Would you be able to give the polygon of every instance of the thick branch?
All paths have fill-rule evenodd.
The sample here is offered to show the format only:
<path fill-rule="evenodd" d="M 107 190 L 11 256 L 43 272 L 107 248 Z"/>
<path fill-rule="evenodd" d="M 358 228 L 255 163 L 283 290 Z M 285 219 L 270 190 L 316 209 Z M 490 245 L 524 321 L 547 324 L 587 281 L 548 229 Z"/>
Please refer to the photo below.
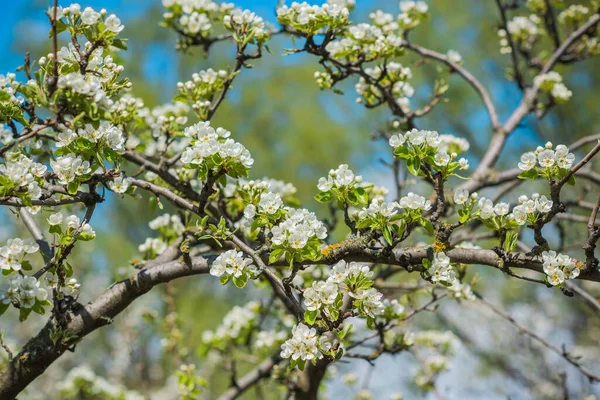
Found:
<path fill-rule="evenodd" d="M 135 299 L 151 290 L 154 286 L 179 278 L 194 275 L 207 273 L 209 269 L 208 262 L 204 257 L 193 257 L 189 266 L 178 260 L 141 270 L 127 279 L 116 283 L 110 287 L 102 294 L 81 308 L 72 309 L 65 322 L 58 322 L 51 318 L 44 328 L 35 337 L 31 339 L 0 374 L 0 399 L 13 399 L 30 383 L 45 371 L 56 359 L 90 333 L 103 326 L 111 323 L 112 319 L 132 303 Z M 51 335 L 58 339 L 56 343 L 51 339 Z"/>

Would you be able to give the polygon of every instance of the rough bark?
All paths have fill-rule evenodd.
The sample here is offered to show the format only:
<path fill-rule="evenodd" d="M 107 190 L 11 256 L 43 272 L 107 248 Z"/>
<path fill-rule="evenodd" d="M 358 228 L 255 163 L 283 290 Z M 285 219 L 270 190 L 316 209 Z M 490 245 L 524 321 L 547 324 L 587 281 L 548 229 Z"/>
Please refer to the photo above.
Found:
<path fill-rule="evenodd" d="M 97 329 L 112 322 L 112 319 L 127 307 L 137 298 L 146 293 L 156 285 L 170 281 L 177 278 L 209 272 L 208 263 L 204 257 L 193 257 L 190 264 L 186 264 L 179 260 L 169 262 L 141 270 L 128 279 L 116 283 L 104 291 L 104 293 L 84 306 L 76 306 L 72 307 L 58 318 L 51 317 L 45 326 L 35 337 L 31 339 L 17 355 L 9 361 L 8 366 L 0 374 L 0 399 L 5 400 L 13 399 L 65 352 L 73 347 L 88 334 Z"/>

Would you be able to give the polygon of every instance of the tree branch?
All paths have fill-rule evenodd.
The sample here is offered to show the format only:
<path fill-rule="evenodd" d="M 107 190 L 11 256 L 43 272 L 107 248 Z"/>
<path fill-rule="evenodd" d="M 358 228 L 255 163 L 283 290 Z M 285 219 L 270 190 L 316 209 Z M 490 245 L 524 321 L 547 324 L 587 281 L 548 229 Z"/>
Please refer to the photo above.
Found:
<path fill-rule="evenodd" d="M 71 348 L 87 335 L 99 328 L 112 322 L 112 319 L 125 309 L 137 298 L 146 293 L 158 284 L 165 283 L 178 278 L 200 274 L 209 273 L 209 263 L 207 259 L 202 257 L 192 257 L 190 265 L 178 260 L 159 265 L 139 271 L 127 279 L 116 283 L 111 286 L 102 294 L 84 306 L 72 309 L 65 322 L 59 322 L 51 318 L 40 332 L 26 344 L 22 350 L 11 360 L 6 368 L 0 372 L 0 398 L 8 400 L 13 399 L 30 383 L 67 350 Z"/>

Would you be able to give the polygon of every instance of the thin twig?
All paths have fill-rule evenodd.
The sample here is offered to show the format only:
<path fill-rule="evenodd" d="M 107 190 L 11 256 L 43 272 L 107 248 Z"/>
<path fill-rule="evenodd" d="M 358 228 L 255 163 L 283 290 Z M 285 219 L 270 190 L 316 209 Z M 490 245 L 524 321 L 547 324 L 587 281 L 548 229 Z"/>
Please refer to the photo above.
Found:
<path fill-rule="evenodd" d="M 600 376 L 594 373 L 585 367 L 581 365 L 578 359 L 565 350 L 560 348 L 549 342 L 530 329 L 520 324 L 511 316 L 486 300 L 480 295 L 480 294 L 476 293 L 474 294 L 479 300 L 481 304 L 483 304 L 492 311 L 506 320 L 523 334 L 528 336 L 559 355 L 576 368 L 589 379 L 591 383 L 600 382 Z"/>

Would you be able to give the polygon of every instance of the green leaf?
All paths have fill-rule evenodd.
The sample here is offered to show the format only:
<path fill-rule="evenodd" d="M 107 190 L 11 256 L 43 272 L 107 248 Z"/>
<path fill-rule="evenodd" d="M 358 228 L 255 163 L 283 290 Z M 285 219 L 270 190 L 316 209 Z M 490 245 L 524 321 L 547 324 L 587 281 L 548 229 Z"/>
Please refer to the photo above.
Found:
<path fill-rule="evenodd" d="M 348 324 L 339 334 L 338 332 L 338 338 L 339 340 L 343 340 L 350 332 L 353 327 L 353 325 L 352 324 Z"/>
<path fill-rule="evenodd" d="M 285 251 L 285 249 L 274 249 L 271 253 L 269 257 L 269 264 L 272 264 L 279 260 Z"/>
<path fill-rule="evenodd" d="M 315 323 L 319 312 L 318 310 L 306 310 L 304 314 L 304 320 L 307 324 L 312 325 Z"/>
<path fill-rule="evenodd" d="M 0 91 L 0 102 L 5 102 L 9 101 L 11 97 L 10 96 L 7 92 L 3 91 Z"/>
<path fill-rule="evenodd" d="M 323 203 L 330 202 L 333 197 L 331 191 L 327 191 L 325 192 L 321 192 L 316 195 L 315 198 L 318 202 Z"/>
<path fill-rule="evenodd" d="M 305 367 L 306 361 L 307 360 L 303 360 L 299 359 L 298 361 L 297 359 L 297 366 L 300 371 L 303 371 Z"/>
<path fill-rule="evenodd" d="M 224 275 L 219 278 L 219 282 L 223 285 L 227 284 L 229 281 L 231 277 L 231 275 Z"/>
<path fill-rule="evenodd" d="M 358 229 L 361 229 L 366 228 L 371 226 L 372 222 L 370 219 L 362 219 L 364 220 L 359 220 L 356 225 L 357 230 Z"/>
<path fill-rule="evenodd" d="M 128 48 L 126 43 L 126 39 L 115 39 L 114 41 L 113 39 L 112 46 L 122 50 L 127 50 Z"/>
<path fill-rule="evenodd" d="M 463 209 L 459 209 L 458 211 L 459 221 L 460 223 L 464 223 L 469 219 L 470 215 L 470 214 L 469 210 Z"/>
<path fill-rule="evenodd" d="M 19 321 L 21 322 L 25 321 L 28 317 L 32 310 L 31 308 L 27 308 L 21 307 L 20 310 Z"/>
<path fill-rule="evenodd" d="M 510 252 L 515 250 L 518 244 L 518 233 L 515 231 L 510 231 L 506 233 L 505 241 L 504 242 L 504 246 L 503 246 L 505 251 Z"/>
<path fill-rule="evenodd" d="M 382 232 L 383 236 L 387 243 L 391 246 L 392 244 L 392 234 L 390 230 L 389 226 L 385 225 L 384 227 L 383 225 Z"/>
<path fill-rule="evenodd" d="M 357 195 L 356 191 L 352 190 L 353 191 L 348 192 L 348 197 L 347 195 L 348 200 L 348 204 L 349 203 L 354 206 L 360 205 L 359 204 L 359 199 Z"/>
<path fill-rule="evenodd" d="M 358 200 L 359 204 L 365 205 L 368 204 L 368 195 L 364 188 L 362 187 L 357 187 L 355 190 Z"/>
<path fill-rule="evenodd" d="M 3 302 L 0 302 L 0 316 L 4 314 L 9 307 L 11 303 L 4 304 Z"/>
<path fill-rule="evenodd" d="M 74 180 L 67 185 L 67 190 L 69 194 L 74 195 L 77 193 L 79 185 L 79 182 L 75 180 Z"/>
<path fill-rule="evenodd" d="M 248 281 L 248 276 L 246 273 L 242 273 L 239 277 L 233 277 L 233 281 L 234 285 L 238 288 L 244 288 Z"/>
<path fill-rule="evenodd" d="M 399 238 L 402 237 L 403 233 L 404 233 L 405 225 L 404 221 L 400 221 L 400 223 L 391 225 L 392 232 L 396 234 Z"/>
<path fill-rule="evenodd" d="M 63 269 L 67 278 L 70 278 L 73 274 L 73 269 L 71 265 L 67 262 L 66 262 L 64 263 L 63 264 Z"/>
<path fill-rule="evenodd" d="M 74 243 L 74 238 L 71 236 L 63 236 L 65 237 L 61 238 L 60 244 L 63 245 L 70 245 Z"/>
<path fill-rule="evenodd" d="M 412 156 L 414 157 L 408 159 L 407 162 L 407 167 L 410 173 L 416 176 L 419 176 L 421 167 L 421 160 L 419 156 Z"/>
<path fill-rule="evenodd" d="M 425 229 L 428 233 L 433 235 L 434 233 L 434 228 L 431 222 L 428 220 L 424 218 L 421 218 L 420 223 Z"/>
<path fill-rule="evenodd" d="M 411 156 L 407 147 L 403 146 L 400 146 L 395 149 L 394 153 L 398 158 L 403 159 L 409 159 Z"/>
<path fill-rule="evenodd" d="M 575 174 L 571 175 L 569 179 L 567 180 L 566 184 L 571 185 L 569 186 L 574 186 L 576 182 L 575 179 L 575 175 L 573 175 Z"/>
<path fill-rule="evenodd" d="M 426 270 L 430 268 L 432 265 L 432 261 L 426 258 L 423 258 L 422 261 L 422 263 L 424 267 Z"/>
<path fill-rule="evenodd" d="M 23 270 L 27 271 L 31 271 L 33 268 L 29 260 L 24 260 L 21 262 L 21 266 Z"/>
<path fill-rule="evenodd" d="M 56 24 L 56 33 L 57 35 L 61 33 L 66 30 L 68 25 L 60 19 L 57 19 Z M 54 33 L 54 29 L 50 29 L 49 34 L 49 38 L 52 38 Z"/>
<path fill-rule="evenodd" d="M 2 274 L 3 276 L 7 276 L 13 273 L 15 271 L 11 269 L 2 269 Z"/>
<path fill-rule="evenodd" d="M 62 233 L 62 229 L 60 225 L 52 225 L 51 227 L 50 225 L 49 233 L 54 234 L 60 234 Z"/>
<path fill-rule="evenodd" d="M 186 95 L 182 94 L 178 94 L 171 100 L 174 102 L 182 102 L 187 103 L 188 101 L 188 99 Z"/>
<path fill-rule="evenodd" d="M 18 196 L 22 201 L 24 205 L 28 206 L 32 206 L 32 201 L 30 196 L 26 193 L 19 193 Z"/>
<path fill-rule="evenodd" d="M 32 308 L 32 311 L 36 312 L 38 314 L 43 315 L 45 314 L 45 310 L 43 306 L 40 302 L 36 300 L 36 302 Z"/>
<path fill-rule="evenodd" d="M 376 328 L 376 324 L 374 319 L 370 317 L 368 317 L 367 320 L 367 327 L 372 330 L 375 330 Z"/>
<path fill-rule="evenodd" d="M 530 180 L 534 180 L 538 178 L 538 172 L 536 168 L 531 168 L 531 169 L 524 171 L 521 172 L 518 176 L 519 179 Z"/>

